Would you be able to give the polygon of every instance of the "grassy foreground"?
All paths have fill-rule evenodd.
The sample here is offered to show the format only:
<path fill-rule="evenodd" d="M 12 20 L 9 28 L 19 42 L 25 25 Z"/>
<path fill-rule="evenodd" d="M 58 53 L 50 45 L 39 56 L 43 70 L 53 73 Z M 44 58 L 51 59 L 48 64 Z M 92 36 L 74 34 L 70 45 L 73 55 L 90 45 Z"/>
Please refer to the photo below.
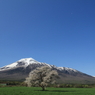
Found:
<path fill-rule="evenodd" d="M 29 87 L 31 88 L 27 87 L 3 87 L 1 88 L 0 89 L 0 95 L 95 95 L 95 88 L 47 88 L 47 91 L 41 91 L 41 88 L 37 87 Z"/>

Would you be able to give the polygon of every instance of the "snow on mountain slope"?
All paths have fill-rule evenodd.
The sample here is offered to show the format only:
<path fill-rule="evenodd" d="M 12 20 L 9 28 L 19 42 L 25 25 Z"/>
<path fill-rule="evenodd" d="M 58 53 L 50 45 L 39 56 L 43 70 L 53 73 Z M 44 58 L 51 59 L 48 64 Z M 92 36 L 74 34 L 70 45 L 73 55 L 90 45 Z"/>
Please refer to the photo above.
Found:
<path fill-rule="evenodd" d="M 0 67 L 0 71 L 2 71 L 12 69 L 18 67 L 26 67 L 32 64 L 46 65 L 50 67 L 51 67 L 51 65 L 44 63 L 39 62 L 32 58 L 24 58 L 22 59 L 21 59 L 11 64 L 5 66 L 1 68 Z"/>
<path fill-rule="evenodd" d="M 76 70 L 71 68 L 65 67 L 58 67 L 56 68 L 60 70 L 60 71 L 65 70 L 70 71 L 79 72 Z"/>
<path fill-rule="evenodd" d="M 32 58 L 24 58 L 22 59 L 21 59 L 11 64 L 5 66 L 1 68 L 0 67 L 0 71 L 3 71 L 16 68 L 19 67 L 26 67 L 33 64 L 44 66 L 49 66 L 51 68 L 58 69 L 56 70 L 62 71 L 75 72 L 80 72 L 76 70 L 71 68 L 63 67 L 57 67 L 53 65 L 50 65 L 45 63 L 39 62 Z"/>

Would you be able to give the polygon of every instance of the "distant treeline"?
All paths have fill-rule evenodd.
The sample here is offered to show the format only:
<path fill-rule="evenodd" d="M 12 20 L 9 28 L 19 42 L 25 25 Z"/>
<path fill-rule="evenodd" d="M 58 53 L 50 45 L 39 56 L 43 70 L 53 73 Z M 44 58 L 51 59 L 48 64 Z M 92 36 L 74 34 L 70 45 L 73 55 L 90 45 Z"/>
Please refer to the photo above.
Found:
<path fill-rule="evenodd" d="M 91 88 L 95 87 L 95 84 L 57 84 L 59 85 L 55 85 L 54 87 L 61 88 Z"/>
<path fill-rule="evenodd" d="M 52 87 L 61 88 L 91 88 L 95 87 L 95 84 L 55 84 L 51 85 L 52 84 L 48 85 L 48 87 Z M 27 86 L 24 82 L 23 80 L 18 81 L 17 79 L 17 81 L 11 80 L 0 80 L 0 87 L 5 86 Z M 5 85 L 2 85 L 3 84 Z"/>
<path fill-rule="evenodd" d="M 0 80 L 0 83 L 4 83 L 11 82 L 23 82 L 25 80 Z"/>
<path fill-rule="evenodd" d="M 0 80 L 0 84 L 6 84 L 6 86 L 12 85 L 10 86 L 14 85 L 17 86 L 15 85 L 20 85 L 24 82 L 22 80 L 18 81 L 14 80 L 16 81 L 12 80 Z"/>

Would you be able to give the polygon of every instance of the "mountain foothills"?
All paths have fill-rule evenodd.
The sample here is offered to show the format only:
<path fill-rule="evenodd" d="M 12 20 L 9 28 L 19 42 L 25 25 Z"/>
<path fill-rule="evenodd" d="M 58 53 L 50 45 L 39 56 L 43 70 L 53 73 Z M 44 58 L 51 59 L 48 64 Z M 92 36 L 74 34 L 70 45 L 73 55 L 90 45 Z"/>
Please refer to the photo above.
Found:
<path fill-rule="evenodd" d="M 27 78 L 31 70 L 33 70 L 37 68 L 37 67 L 46 66 L 47 66 L 54 70 L 57 70 L 59 77 L 60 77 L 59 82 L 62 83 L 82 83 L 86 84 L 84 83 L 90 84 L 95 83 L 95 77 L 93 77 L 89 75 L 86 74 L 74 69 L 65 67 L 57 67 L 53 65 L 50 65 L 45 63 L 39 62 L 32 58 L 23 58 L 25 59 L 21 59 L 9 65 L 7 65 L 3 67 L 0 68 L 0 80 L 25 80 L 26 76 Z"/>

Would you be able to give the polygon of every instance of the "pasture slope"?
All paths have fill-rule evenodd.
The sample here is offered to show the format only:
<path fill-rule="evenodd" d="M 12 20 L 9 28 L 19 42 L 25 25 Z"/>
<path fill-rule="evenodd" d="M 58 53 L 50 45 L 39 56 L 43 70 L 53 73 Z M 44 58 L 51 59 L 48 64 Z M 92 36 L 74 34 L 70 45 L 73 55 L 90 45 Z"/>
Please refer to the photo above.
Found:
<path fill-rule="evenodd" d="M 95 95 L 95 88 L 52 88 L 50 87 L 49 89 L 48 87 L 46 91 L 41 91 L 41 88 L 37 87 L 1 87 L 0 90 L 0 95 Z"/>

